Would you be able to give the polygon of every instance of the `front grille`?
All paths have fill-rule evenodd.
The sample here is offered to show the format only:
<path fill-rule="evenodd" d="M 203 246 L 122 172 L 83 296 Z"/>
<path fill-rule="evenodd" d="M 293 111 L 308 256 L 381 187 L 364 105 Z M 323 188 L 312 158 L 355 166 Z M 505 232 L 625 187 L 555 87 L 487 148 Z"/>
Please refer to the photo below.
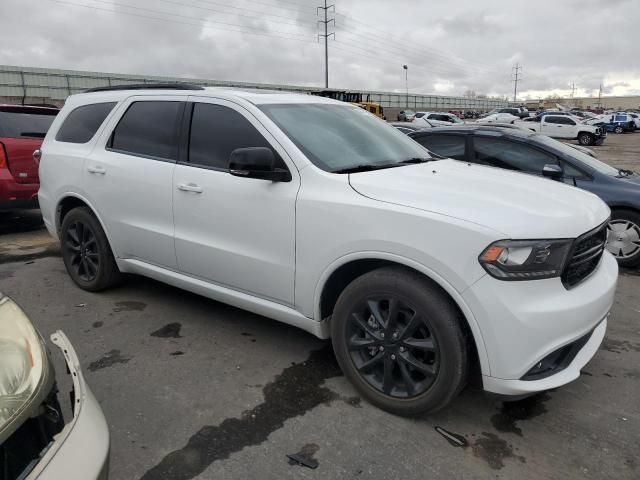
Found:
<path fill-rule="evenodd" d="M 579 237 L 574 243 L 572 253 L 561 277 L 563 283 L 566 288 L 574 287 L 590 275 L 597 267 L 601 259 L 605 246 L 607 238 L 607 221 L 599 227 Z"/>

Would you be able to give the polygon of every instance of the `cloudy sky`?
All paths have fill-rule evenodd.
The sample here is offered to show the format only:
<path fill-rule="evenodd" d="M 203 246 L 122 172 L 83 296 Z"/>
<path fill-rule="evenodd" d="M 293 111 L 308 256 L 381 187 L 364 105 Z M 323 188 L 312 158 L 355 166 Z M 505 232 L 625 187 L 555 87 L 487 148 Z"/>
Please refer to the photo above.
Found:
<path fill-rule="evenodd" d="M 640 27 L 640 0 L 421 0 L 331 0 L 336 4 L 328 16 L 336 20 L 330 24 L 329 63 L 330 87 L 376 90 L 405 90 L 403 63 L 408 65 L 410 92 L 461 95 L 470 90 L 487 95 L 513 95 L 512 68 L 518 61 L 523 67 L 519 98 L 537 98 L 552 95 L 568 95 L 574 82 L 577 96 L 597 94 L 601 82 L 607 95 L 640 95 Z M 270 83 L 324 86 L 324 50 L 317 38 L 319 27 L 315 8 L 325 0 L 0 0 L 0 64 L 139 74 L 177 76 Z"/>

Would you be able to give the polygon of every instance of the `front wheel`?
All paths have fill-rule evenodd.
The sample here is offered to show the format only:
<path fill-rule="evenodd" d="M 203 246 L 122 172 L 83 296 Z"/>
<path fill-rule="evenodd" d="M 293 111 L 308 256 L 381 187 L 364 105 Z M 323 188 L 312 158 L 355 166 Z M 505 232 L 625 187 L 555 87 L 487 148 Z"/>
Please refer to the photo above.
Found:
<path fill-rule="evenodd" d="M 622 267 L 635 267 L 640 265 L 640 214 L 634 211 L 626 210 L 614 210 L 607 229 L 608 233 L 606 247 L 608 251 L 612 253 Z"/>
<path fill-rule="evenodd" d="M 588 146 L 594 145 L 596 140 L 594 135 L 590 133 L 584 132 L 585 133 L 580 133 L 578 137 L 578 140 L 581 145 Z"/>
<path fill-rule="evenodd" d="M 87 207 L 78 207 L 69 211 L 63 220 L 60 233 L 61 251 L 66 270 L 76 285 L 87 291 L 100 291 L 115 285 L 119 280 L 120 274 L 106 236 L 98 220 Z"/>
<path fill-rule="evenodd" d="M 622 126 L 616 126 L 614 130 L 614 131 L 616 134 L 620 134 L 624 133 L 624 130 Z"/>
<path fill-rule="evenodd" d="M 375 270 L 356 279 L 344 290 L 337 301 L 331 323 L 333 348 L 343 372 L 363 397 L 378 407 L 397 415 L 411 415 L 438 410 L 452 401 L 465 384 L 468 364 L 468 355 L 466 338 L 461 327 L 459 313 L 446 294 L 421 275 L 400 267 L 391 267 Z"/>

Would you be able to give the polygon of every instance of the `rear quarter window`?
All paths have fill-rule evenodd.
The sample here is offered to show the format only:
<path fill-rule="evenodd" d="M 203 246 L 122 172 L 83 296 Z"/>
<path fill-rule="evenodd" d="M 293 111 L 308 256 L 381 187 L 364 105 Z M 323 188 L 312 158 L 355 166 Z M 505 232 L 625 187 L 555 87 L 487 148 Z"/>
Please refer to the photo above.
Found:
<path fill-rule="evenodd" d="M 117 102 L 108 102 L 85 105 L 78 107 L 71 111 L 65 119 L 62 124 L 56 135 L 56 141 L 70 143 L 83 144 L 89 142 L 102 124 Z"/>

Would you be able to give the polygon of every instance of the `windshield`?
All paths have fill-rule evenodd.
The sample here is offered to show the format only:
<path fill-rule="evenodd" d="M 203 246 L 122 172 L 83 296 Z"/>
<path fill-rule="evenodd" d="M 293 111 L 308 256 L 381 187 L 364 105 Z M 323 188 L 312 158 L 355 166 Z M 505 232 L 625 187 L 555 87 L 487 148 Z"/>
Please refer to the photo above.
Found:
<path fill-rule="evenodd" d="M 331 172 L 362 166 L 378 167 L 401 163 L 414 158 L 430 159 L 429 151 L 392 126 L 359 108 L 348 105 L 312 104 L 279 104 L 261 105 L 260 109 L 281 128 L 284 132 L 309 159 L 312 163 L 323 170 Z"/>
<path fill-rule="evenodd" d="M 559 141 L 543 135 L 536 135 L 534 140 L 542 144 L 550 146 L 562 152 L 601 173 L 612 176 L 619 176 L 620 174 L 619 170 L 606 164 L 603 162 Z"/>
<path fill-rule="evenodd" d="M 0 111 L 0 136 L 16 138 L 19 137 L 35 137 L 44 138 L 51 124 L 55 118 L 55 114 L 28 113 Z"/>

